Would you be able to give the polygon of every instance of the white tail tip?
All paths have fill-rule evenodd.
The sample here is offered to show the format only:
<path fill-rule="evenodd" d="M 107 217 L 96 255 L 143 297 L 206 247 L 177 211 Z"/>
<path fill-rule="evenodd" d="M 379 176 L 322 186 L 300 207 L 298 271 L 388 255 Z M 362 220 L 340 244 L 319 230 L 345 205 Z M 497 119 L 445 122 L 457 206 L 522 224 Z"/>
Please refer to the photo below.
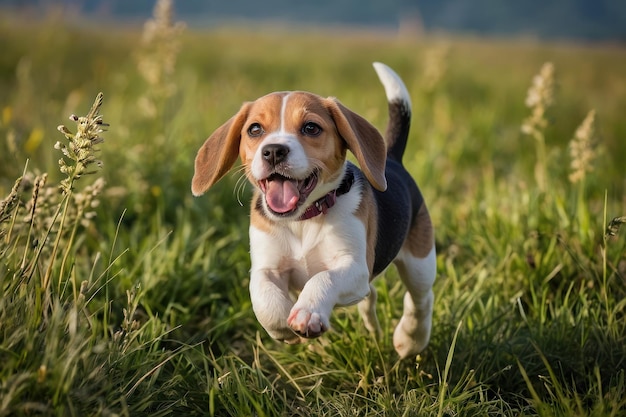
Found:
<path fill-rule="evenodd" d="M 374 62 L 373 66 L 385 90 L 388 102 L 399 100 L 407 103 L 409 108 L 411 108 L 411 103 L 410 96 L 406 87 L 400 76 L 388 66 L 379 62 Z"/>

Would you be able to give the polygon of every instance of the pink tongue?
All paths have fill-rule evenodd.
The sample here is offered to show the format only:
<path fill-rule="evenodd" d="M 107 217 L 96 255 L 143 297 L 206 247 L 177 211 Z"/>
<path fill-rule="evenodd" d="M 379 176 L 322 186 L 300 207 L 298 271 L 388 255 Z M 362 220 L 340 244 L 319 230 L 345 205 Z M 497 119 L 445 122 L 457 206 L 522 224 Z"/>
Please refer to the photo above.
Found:
<path fill-rule="evenodd" d="M 285 178 L 278 178 L 267 182 L 266 193 L 266 202 L 273 211 L 277 213 L 285 213 L 295 209 L 297 205 L 300 196 L 299 191 L 294 181 L 283 179 Z"/>

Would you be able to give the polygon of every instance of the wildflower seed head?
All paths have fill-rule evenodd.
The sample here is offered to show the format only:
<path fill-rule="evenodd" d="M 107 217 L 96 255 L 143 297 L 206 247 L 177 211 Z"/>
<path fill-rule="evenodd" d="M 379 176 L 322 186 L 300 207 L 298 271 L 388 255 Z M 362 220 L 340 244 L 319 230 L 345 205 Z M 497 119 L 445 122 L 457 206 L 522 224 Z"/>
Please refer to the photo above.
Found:
<path fill-rule="evenodd" d="M 89 287 L 89 282 L 85 280 L 81 282 L 80 291 L 81 294 L 87 294 Z"/>
<path fill-rule="evenodd" d="M 574 136 L 569 145 L 571 160 L 571 172 L 569 176 L 570 182 L 575 183 L 582 181 L 585 177 L 587 173 L 591 172 L 593 169 L 592 163 L 596 155 L 594 143 L 595 123 L 595 110 L 591 110 L 577 129 Z"/>
<path fill-rule="evenodd" d="M 616 217 L 611 220 L 606 229 L 605 234 L 607 237 L 612 236 L 616 236 L 619 231 L 620 227 L 622 224 L 626 223 L 626 216 L 622 216 L 620 217 Z"/>
<path fill-rule="evenodd" d="M 149 89 L 146 94 L 146 99 L 154 106 L 154 101 L 159 101 L 174 94 L 176 90 L 176 85 L 172 79 L 174 73 L 176 61 L 180 48 L 180 34 L 184 29 L 184 24 L 180 22 L 174 23 L 173 0 L 157 0 L 153 12 L 153 18 L 147 21 L 144 26 L 141 49 L 137 54 L 137 69 L 148 85 Z M 157 112 L 145 113 L 149 116 L 154 117 Z M 150 108 L 145 105 L 141 107 Z"/>
<path fill-rule="evenodd" d="M 0 223 L 10 218 L 12 213 L 13 209 L 17 207 L 19 200 L 19 189 L 22 183 L 23 177 L 19 177 L 15 182 L 9 194 L 4 199 L 0 201 Z"/>
<path fill-rule="evenodd" d="M 84 188 L 81 192 L 73 194 L 75 205 L 77 208 L 77 215 L 79 218 L 81 224 L 85 227 L 89 227 L 91 221 L 96 215 L 95 209 L 100 205 L 100 201 L 97 198 L 104 188 L 105 182 L 103 178 L 98 178 L 94 183 Z"/>
<path fill-rule="evenodd" d="M 69 194 L 73 189 L 74 181 L 78 179 L 85 174 L 93 173 L 95 171 L 87 171 L 87 167 L 93 164 L 99 167 L 103 164 L 96 158 L 95 154 L 98 150 L 94 146 L 103 142 L 104 140 L 100 134 L 105 131 L 108 124 L 104 123 L 99 111 L 102 101 L 103 95 L 99 92 L 87 116 L 77 116 L 72 114 L 69 119 L 77 123 L 77 131 L 75 134 L 63 125 L 58 126 L 58 130 L 64 135 L 68 142 L 67 145 L 60 142 L 55 143 L 55 148 L 61 151 L 64 157 L 59 160 L 60 171 L 68 176 L 61 183 L 61 189 L 65 194 Z"/>
<path fill-rule="evenodd" d="M 554 103 L 554 65 L 549 62 L 543 64 L 538 74 L 533 77 L 532 83 L 528 90 L 525 102 L 526 106 L 531 110 L 530 116 L 525 119 L 521 128 L 522 132 L 530 135 L 534 135 L 544 129 L 547 125 L 546 111 Z"/>
<path fill-rule="evenodd" d="M 28 223 L 32 222 L 35 218 L 37 209 L 39 205 L 40 198 L 40 194 L 42 194 L 42 191 L 45 191 L 45 186 L 47 179 L 48 173 L 43 174 L 35 177 L 33 184 L 33 188 L 31 196 L 31 199 L 27 205 L 28 210 L 29 209 L 27 217 L 25 218 L 25 222 Z"/>
<path fill-rule="evenodd" d="M 72 132 L 67 129 L 64 125 L 60 125 L 56 128 L 62 133 L 63 133 L 68 140 L 72 139 L 74 135 L 73 134 Z"/>

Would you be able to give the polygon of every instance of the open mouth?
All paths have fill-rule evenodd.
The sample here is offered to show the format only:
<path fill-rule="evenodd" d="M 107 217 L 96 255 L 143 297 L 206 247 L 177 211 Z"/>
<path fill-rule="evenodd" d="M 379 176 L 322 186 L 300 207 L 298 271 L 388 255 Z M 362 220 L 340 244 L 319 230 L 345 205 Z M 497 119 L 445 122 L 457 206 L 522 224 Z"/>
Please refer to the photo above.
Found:
<path fill-rule="evenodd" d="M 317 184 L 318 180 L 317 170 L 304 179 L 292 179 L 276 173 L 272 174 L 267 178 L 259 181 L 260 188 L 264 195 L 267 206 L 274 214 L 281 216 L 286 216 L 291 214 L 296 211 L 301 204 L 306 200 Z"/>

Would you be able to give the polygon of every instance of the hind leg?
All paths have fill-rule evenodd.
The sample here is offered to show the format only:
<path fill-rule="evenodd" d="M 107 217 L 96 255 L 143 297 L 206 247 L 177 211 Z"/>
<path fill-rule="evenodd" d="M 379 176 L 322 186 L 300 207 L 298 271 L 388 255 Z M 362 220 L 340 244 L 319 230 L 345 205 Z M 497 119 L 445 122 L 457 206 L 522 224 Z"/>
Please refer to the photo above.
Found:
<path fill-rule="evenodd" d="M 407 290 L 404 297 L 403 314 L 394 332 L 394 346 L 400 357 L 405 358 L 419 353 L 426 347 L 430 339 L 434 294 L 432 289 L 436 274 L 436 254 L 434 242 L 434 229 L 426 206 L 422 204 L 413 222 L 403 246 L 400 252 L 394 261 L 400 276 Z"/>
<path fill-rule="evenodd" d="M 424 258 L 415 257 L 410 250 L 403 249 L 395 261 L 399 274 L 407 290 L 404 296 L 403 314 L 394 332 L 393 340 L 394 346 L 400 357 L 405 358 L 416 355 L 426 347 L 430 339 L 434 294 L 432 288 L 436 274 L 436 255 L 434 245 Z"/>
<path fill-rule="evenodd" d="M 370 282 L 370 291 L 369 295 L 359 302 L 358 307 L 359 312 L 364 322 L 365 326 L 370 332 L 374 333 L 376 337 L 379 337 L 381 333 L 381 330 L 377 316 L 376 309 L 377 294 L 376 290 Z"/>

